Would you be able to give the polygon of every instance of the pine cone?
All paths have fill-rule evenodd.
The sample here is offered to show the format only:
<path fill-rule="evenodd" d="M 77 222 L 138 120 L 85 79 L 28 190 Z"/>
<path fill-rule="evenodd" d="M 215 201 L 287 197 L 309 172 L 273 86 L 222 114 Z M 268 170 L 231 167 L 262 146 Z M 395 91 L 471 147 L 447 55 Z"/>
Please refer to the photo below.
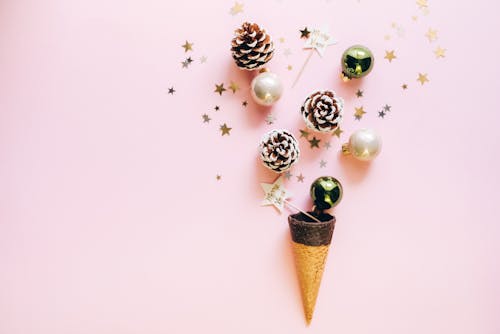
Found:
<path fill-rule="evenodd" d="M 264 65 L 273 57 L 274 47 L 271 37 L 267 34 L 265 30 L 260 28 L 257 24 L 246 22 L 241 27 L 235 31 L 235 36 L 232 41 L 231 51 L 237 66 L 243 69 L 250 70 L 258 69 Z"/>
<path fill-rule="evenodd" d="M 344 103 L 342 98 L 338 97 L 334 91 L 317 91 L 308 97 L 301 108 L 301 112 L 305 122 L 308 127 L 320 132 L 333 132 L 338 126 L 342 118 L 342 112 Z"/>
<path fill-rule="evenodd" d="M 265 166 L 274 171 L 280 173 L 289 169 L 292 165 L 298 161 L 300 153 L 298 142 L 292 134 L 286 130 L 273 130 L 263 136 L 260 146 L 260 156 Z"/>

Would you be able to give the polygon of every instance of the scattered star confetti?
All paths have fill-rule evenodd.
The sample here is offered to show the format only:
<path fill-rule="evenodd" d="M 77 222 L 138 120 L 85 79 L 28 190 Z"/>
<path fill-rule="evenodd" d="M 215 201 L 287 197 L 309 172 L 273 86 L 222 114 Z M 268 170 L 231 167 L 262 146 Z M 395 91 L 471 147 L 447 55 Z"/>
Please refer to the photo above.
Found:
<path fill-rule="evenodd" d="M 385 107 L 384 105 L 383 109 L 385 112 L 390 112 L 391 110 L 391 106 L 387 104 L 385 104 Z"/>
<path fill-rule="evenodd" d="M 297 182 L 299 182 L 303 183 L 304 181 L 304 175 L 303 177 L 302 172 L 300 175 L 296 176 L 297 180 Z"/>
<path fill-rule="evenodd" d="M 200 63 L 202 63 L 202 64 L 207 62 L 207 57 L 206 56 L 202 56 L 200 59 Z"/>
<path fill-rule="evenodd" d="M 320 168 L 325 168 L 327 164 L 327 162 L 323 160 L 321 160 L 320 163 Z"/>
<path fill-rule="evenodd" d="M 219 111 L 220 109 L 220 108 L 217 104 L 214 108 L 215 111 Z"/>
<path fill-rule="evenodd" d="M 193 50 L 192 46 L 193 48 L 193 43 L 189 43 L 186 39 L 185 44 L 182 45 L 182 48 L 184 48 L 185 52 L 191 51 Z"/>
<path fill-rule="evenodd" d="M 440 58 L 444 58 L 445 56 L 446 49 L 442 48 L 439 45 L 435 51 L 434 49 L 434 53 L 438 59 Z"/>
<path fill-rule="evenodd" d="M 418 5 L 419 9 L 423 9 L 428 7 L 428 5 L 427 0 L 417 0 L 416 3 Z"/>
<path fill-rule="evenodd" d="M 219 93 L 219 95 L 223 95 L 222 94 L 225 90 L 226 92 L 226 88 L 224 88 L 224 84 L 222 83 L 219 85 L 215 84 L 216 88 L 214 92 L 217 93 Z"/>
<path fill-rule="evenodd" d="M 330 141 L 328 141 L 324 143 L 325 150 L 326 148 L 328 150 L 331 146 L 331 145 Z"/>
<path fill-rule="evenodd" d="M 359 98 L 363 97 L 363 91 L 359 89 L 358 89 L 356 93 L 356 96 Z"/>
<path fill-rule="evenodd" d="M 189 64 L 190 64 L 188 60 L 187 59 L 185 60 L 182 62 L 181 61 L 182 67 L 183 68 L 188 68 Z"/>
<path fill-rule="evenodd" d="M 231 80 L 229 87 L 229 88 L 233 93 L 233 94 L 237 92 L 240 88 L 237 83 L 236 83 L 232 81 Z"/>
<path fill-rule="evenodd" d="M 427 74 L 425 74 L 419 73 L 417 81 L 418 81 L 422 84 L 420 85 L 424 85 L 425 82 L 429 82 L 428 77 L 427 79 Z"/>
<path fill-rule="evenodd" d="M 382 110 L 378 112 L 378 116 L 381 118 L 384 118 L 386 114 L 385 111 Z"/>
<path fill-rule="evenodd" d="M 354 116 L 356 120 L 361 120 L 361 119 L 366 112 L 364 110 L 363 106 L 359 107 L 355 107 L 355 111 Z"/>
<path fill-rule="evenodd" d="M 338 126 L 333 133 L 333 135 L 338 136 L 336 137 L 340 138 L 340 135 L 345 131 L 341 130 L 340 126 Z"/>
<path fill-rule="evenodd" d="M 307 38 L 305 39 L 309 38 L 311 32 L 309 31 L 307 27 L 306 27 L 302 30 L 300 30 L 300 34 L 301 34 L 300 38 Z"/>
<path fill-rule="evenodd" d="M 203 123 L 209 123 L 211 119 L 207 114 L 203 114 L 202 116 L 203 120 Z"/>
<path fill-rule="evenodd" d="M 284 37 L 280 37 L 279 40 L 280 43 L 285 43 L 285 38 Z"/>
<path fill-rule="evenodd" d="M 322 140 L 318 139 L 314 136 L 312 139 L 308 140 L 310 144 L 310 147 L 311 149 L 315 147 L 318 148 L 319 148 L 319 144 L 321 141 Z"/>
<path fill-rule="evenodd" d="M 175 92 L 175 91 L 174 87 L 172 87 L 168 89 L 168 94 L 169 94 L 173 95 Z"/>
<path fill-rule="evenodd" d="M 292 65 L 288 65 L 287 68 L 287 70 L 291 71 L 293 69 Z"/>
<path fill-rule="evenodd" d="M 220 126 L 221 135 L 224 136 L 224 135 L 228 135 L 228 136 L 230 135 L 230 131 L 233 129 L 229 127 L 225 124 L 227 123 L 224 123 L 224 124 Z"/>
<path fill-rule="evenodd" d="M 234 16 L 240 13 L 242 13 L 244 8 L 244 4 L 243 3 L 235 2 L 235 3 L 232 8 L 231 6 L 230 13 L 230 14 Z"/>
<path fill-rule="evenodd" d="M 189 56 L 186 60 L 188 64 L 191 64 L 193 61 L 194 60 L 190 57 Z"/>
<path fill-rule="evenodd" d="M 308 139 L 308 137 L 310 134 L 310 132 L 306 131 L 308 130 L 302 129 L 300 131 L 300 135 L 301 139 L 303 137 L 307 139 Z"/>
<path fill-rule="evenodd" d="M 247 101 L 243 101 L 242 104 L 243 107 L 247 107 L 248 103 Z"/>
<path fill-rule="evenodd" d="M 284 55 L 287 57 L 291 55 L 292 53 L 291 49 L 287 48 L 284 50 Z"/>
<path fill-rule="evenodd" d="M 404 90 L 408 89 L 408 85 L 406 84 L 402 84 L 402 86 L 401 86 L 403 90 Z"/>
<path fill-rule="evenodd" d="M 412 20 L 416 22 L 418 20 L 418 16 L 412 16 Z"/>
<path fill-rule="evenodd" d="M 218 174 L 216 175 L 216 179 L 217 181 L 221 180 L 222 176 Z"/>
<path fill-rule="evenodd" d="M 384 38 L 386 40 L 390 40 L 391 38 L 391 36 L 389 35 L 385 35 Z"/>
<path fill-rule="evenodd" d="M 267 183 L 261 183 L 261 186 L 265 193 L 265 199 L 261 202 L 261 206 L 274 206 L 281 213 L 283 209 L 287 199 L 292 195 L 285 189 L 283 185 L 283 181 L 282 177 L 278 177 L 278 179 L 271 184 Z"/>
<path fill-rule="evenodd" d="M 273 124 L 276 119 L 274 115 L 271 113 L 267 115 L 266 119 L 266 123 L 269 125 Z"/>
<path fill-rule="evenodd" d="M 290 171 L 286 171 L 284 176 L 285 176 L 286 179 L 289 180 L 291 179 L 293 175 L 292 174 Z"/>
<path fill-rule="evenodd" d="M 384 58 L 388 60 L 389 62 L 393 62 L 391 61 L 396 58 L 396 55 L 394 53 L 395 51 L 394 50 L 390 51 L 385 50 L 386 54 Z"/>
<path fill-rule="evenodd" d="M 430 28 L 429 29 L 425 35 L 428 38 L 429 42 L 432 42 L 436 40 L 437 38 L 437 30 L 434 30 Z"/>

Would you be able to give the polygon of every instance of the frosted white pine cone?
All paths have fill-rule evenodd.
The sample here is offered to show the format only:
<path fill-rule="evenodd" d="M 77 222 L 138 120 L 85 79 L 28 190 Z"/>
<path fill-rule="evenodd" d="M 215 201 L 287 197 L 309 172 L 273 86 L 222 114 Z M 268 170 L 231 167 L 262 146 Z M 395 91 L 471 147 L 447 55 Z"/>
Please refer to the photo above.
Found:
<path fill-rule="evenodd" d="M 291 168 L 292 165 L 298 161 L 300 153 L 298 142 L 292 134 L 286 130 L 273 130 L 263 136 L 260 145 L 260 156 L 264 165 L 268 168 L 276 172 L 281 173 Z"/>
<path fill-rule="evenodd" d="M 306 124 L 311 129 L 321 132 L 331 133 L 337 128 L 342 118 L 342 113 L 344 102 L 335 92 L 326 90 L 324 91 L 319 91 L 315 92 L 308 97 L 301 108 L 301 113 Z"/>
<path fill-rule="evenodd" d="M 265 30 L 260 28 L 257 24 L 253 23 L 245 22 L 242 26 L 235 31 L 235 36 L 232 40 L 231 47 L 232 54 L 237 66 L 243 69 L 250 70 L 258 69 L 264 65 L 273 57 L 274 47 L 271 37 L 267 34 Z"/>

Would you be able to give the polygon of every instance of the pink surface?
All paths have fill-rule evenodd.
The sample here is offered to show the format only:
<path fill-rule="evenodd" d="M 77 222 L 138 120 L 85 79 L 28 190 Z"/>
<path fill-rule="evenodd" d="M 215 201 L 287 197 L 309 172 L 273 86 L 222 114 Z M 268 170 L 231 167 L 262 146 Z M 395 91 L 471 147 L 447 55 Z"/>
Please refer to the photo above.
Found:
<path fill-rule="evenodd" d="M 500 167 L 498 93 L 500 86 L 498 59 L 498 5 L 491 1 L 430 1 L 430 13 L 424 16 L 413 1 L 246 1 L 243 14 L 230 15 L 231 1 L 216 1 L 6 0 L 0 4 L 0 298 L 0 334 L 117 333 L 411 333 L 499 334 L 500 285 L 498 204 Z M 290 128 L 296 135 L 303 126 L 298 109 L 305 96 L 318 87 L 334 89 L 346 99 L 342 139 L 332 138 L 332 149 L 311 150 L 304 138 L 299 141 L 304 155 L 292 174 L 304 173 L 305 183 L 297 183 L 295 176 L 287 183 L 297 205 L 309 207 L 307 190 L 314 177 L 329 173 L 343 181 L 345 196 L 335 212 L 338 221 L 313 323 L 306 329 L 289 241 L 286 215 L 258 205 L 263 195 L 258 182 L 271 182 L 275 176 L 256 161 L 256 146 L 262 134 L 272 128 Z M 227 48 L 234 29 L 245 20 L 257 21 L 273 35 L 278 51 L 268 67 L 282 76 L 287 91 L 273 110 L 277 120 L 272 126 L 265 123 L 267 111 L 254 105 L 248 94 L 249 76 L 235 68 Z M 338 156 L 340 145 L 355 128 L 375 127 L 385 140 L 382 155 L 369 167 Z M 363 42 L 373 50 L 377 59 L 373 72 L 364 80 L 343 85 L 338 79 L 340 54 L 348 45 Z M 324 59 L 315 54 L 296 88 L 289 87 L 307 55 L 297 29 L 327 25 L 339 43 L 327 49 Z M 243 88 L 236 93 L 213 94 L 214 84 L 234 80 Z M 393 109 L 384 121 L 377 117 L 377 111 L 387 102 Z M 430 28 L 438 29 L 438 40 L 430 44 L 423 34 Z M 360 122 L 353 120 L 354 108 L 363 105 L 367 113 Z M 446 58 L 437 60 L 432 51 L 439 45 L 447 49 Z M 225 122 L 233 128 L 230 136 L 221 137 L 218 127 Z M 416 80 L 418 72 L 427 73 L 431 81 L 422 86 Z M 180 46 L 186 40 L 194 43 L 193 52 L 185 54 Z M 384 59 L 385 51 L 394 49 L 398 58 L 391 63 Z M 189 55 L 196 61 L 186 70 L 179 64 Z M 404 27 L 404 35 L 398 37 L 391 25 L 392 21 Z M 366 95 L 358 100 L 353 93 L 360 87 Z M 208 125 L 201 122 L 203 112 L 213 119 Z M 328 162 L 326 168 L 319 168 L 321 158 Z M 405 81 L 410 86 L 406 92 L 400 87 Z M 283 51 L 288 47 L 293 53 L 287 57 Z M 241 106 L 243 99 L 250 102 L 246 109 Z M 174 96 L 165 92 L 174 85 Z"/>

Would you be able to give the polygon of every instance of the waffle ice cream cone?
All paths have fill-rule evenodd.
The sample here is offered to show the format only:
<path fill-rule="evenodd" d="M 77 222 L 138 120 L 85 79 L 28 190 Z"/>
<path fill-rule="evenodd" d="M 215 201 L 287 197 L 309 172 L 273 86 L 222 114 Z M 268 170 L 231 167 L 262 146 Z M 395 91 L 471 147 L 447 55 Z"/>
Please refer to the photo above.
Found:
<path fill-rule="evenodd" d="M 289 225 L 292 239 L 292 244 L 303 302 L 306 322 L 310 324 L 314 311 L 320 285 L 333 233 L 335 222 L 335 217 L 325 213 L 321 214 L 318 218 L 322 223 L 316 222 L 302 213 L 288 216 Z"/>

